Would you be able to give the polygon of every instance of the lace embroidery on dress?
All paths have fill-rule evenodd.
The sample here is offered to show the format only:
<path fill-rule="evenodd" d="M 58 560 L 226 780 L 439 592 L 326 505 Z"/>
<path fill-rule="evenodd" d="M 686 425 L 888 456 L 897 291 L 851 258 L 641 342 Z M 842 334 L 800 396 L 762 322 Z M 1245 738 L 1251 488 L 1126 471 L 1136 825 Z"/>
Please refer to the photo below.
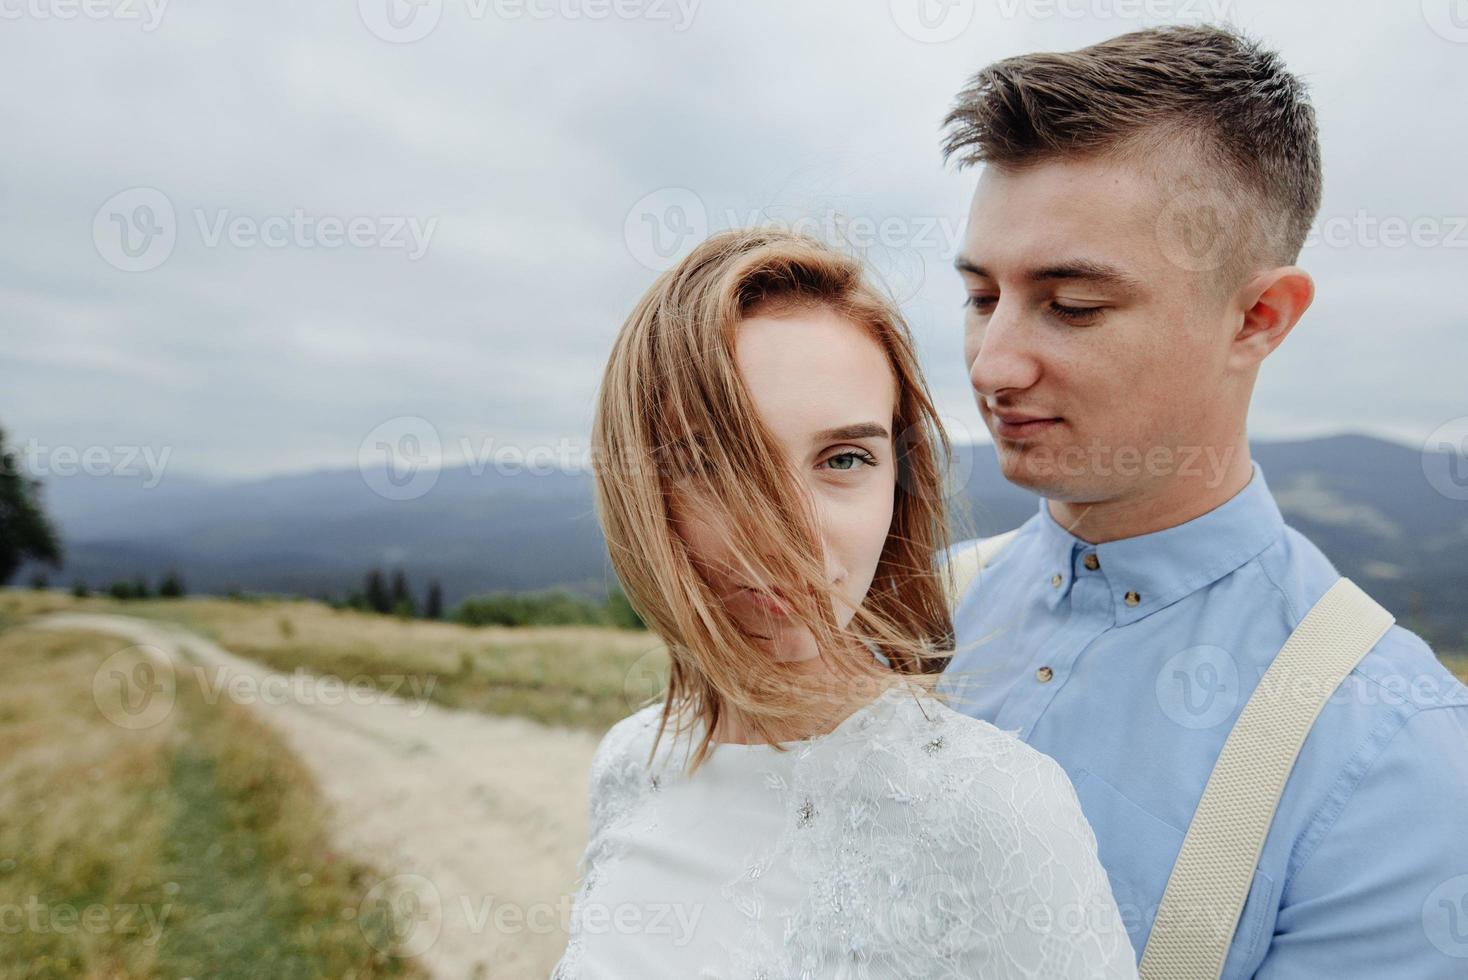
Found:
<path fill-rule="evenodd" d="M 609 832 L 625 827 L 651 832 L 657 828 L 656 814 L 645 804 L 673 774 L 667 764 L 671 732 L 666 734 L 652 766 L 646 764 L 662 707 L 660 703 L 646 707 L 616 723 L 604 736 L 594 756 L 589 775 L 589 812 L 588 843 L 578 866 L 578 880 L 567 947 L 549 980 L 574 980 L 578 976 L 583 943 L 579 915 L 593 902 L 599 881 L 613 870 L 625 847 L 626 836 Z"/>
<path fill-rule="evenodd" d="M 877 980 L 881 978 L 1135 978 L 1135 958 L 1073 788 L 1059 765 L 1007 732 L 961 714 L 903 684 L 886 692 L 832 732 L 792 750 L 796 756 L 789 780 L 768 772 L 765 785 L 784 817 L 778 838 L 755 847 L 720 891 L 747 923 L 743 936 L 725 937 L 733 977 L 742 980 Z M 577 898 L 578 906 L 617 857 L 596 841 L 601 827 L 637 819 L 651 785 L 645 760 L 661 706 L 652 706 L 614 726 L 593 767 L 593 830 L 585 861 L 590 871 Z M 805 887 L 780 928 L 769 929 L 761 878 L 777 862 L 786 862 Z M 555 980 L 575 978 L 575 925 L 572 940 Z M 661 769 L 661 779 L 686 778 L 677 767 Z"/>

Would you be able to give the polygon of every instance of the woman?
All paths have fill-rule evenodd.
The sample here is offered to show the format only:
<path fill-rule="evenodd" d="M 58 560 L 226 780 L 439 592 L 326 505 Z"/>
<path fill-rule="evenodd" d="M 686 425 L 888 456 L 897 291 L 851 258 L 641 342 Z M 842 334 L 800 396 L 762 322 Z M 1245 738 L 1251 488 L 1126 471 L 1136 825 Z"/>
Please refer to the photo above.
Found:
<path fill-rule="evenodd" d="M 943 578 L 933 560 L 947 548 L 941 479 L 949 448 L 899 314 L 863 277 L 859 262 L 806 238 L 764 230 L 716 234 L 655 283 L 623 326 L 606 369 L 594 423 L 598 510 L 617 575 L 634 607 L 667 644 L 671 663 L 666 697 L 615 724 L 599 745 L 591 772 L 590 830 L 565 953 L 555 978 L 648 978 L 1135 977 L 1134 956 L 1071 784 L 1056 763 L 1003 732 L 944 703 L 933 684 L 952 652 Z"/>

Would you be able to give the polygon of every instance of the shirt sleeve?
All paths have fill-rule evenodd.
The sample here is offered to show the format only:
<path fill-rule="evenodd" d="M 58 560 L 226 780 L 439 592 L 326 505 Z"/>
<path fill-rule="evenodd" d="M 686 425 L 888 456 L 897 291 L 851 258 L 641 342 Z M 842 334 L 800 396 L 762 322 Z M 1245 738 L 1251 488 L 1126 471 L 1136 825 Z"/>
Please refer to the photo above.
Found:
<path fill-rule="evenodd" d="M 1368 767 L 1340 808 L 1339 815 L 1285 883 L 1271 946 L 1254 977 L 1258 980 L 1317 977 L 1345 980 L 1409 977 L 1419 980 L 1446 980 L 1468 976 L 1468 753 L 1468 704 L 1428 707 L 1408 717 L 1373 758 L 1361 762 Z"/>

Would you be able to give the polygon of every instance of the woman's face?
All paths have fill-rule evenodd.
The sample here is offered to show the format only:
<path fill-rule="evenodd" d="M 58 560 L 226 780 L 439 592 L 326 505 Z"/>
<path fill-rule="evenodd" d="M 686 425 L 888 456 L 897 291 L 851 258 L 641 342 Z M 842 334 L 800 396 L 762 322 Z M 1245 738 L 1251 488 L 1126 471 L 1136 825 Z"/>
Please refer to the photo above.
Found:
<path fill-rule="evenodd" d="M 834 611 L 838 625 L 846 626 L 870 587 L 891 526 L 897 475 L 892 428 L 897 395 L 896 381 L 885 352 L 867 330 L 825 307 L 808 307 L 750 317 L 740 324 L 736 338 L 736 363 L 760 417 L 775 438 L 809 498 L 823 548 L 827 578 L 845 600 Z M 742 578 L 733 556 L 735 548 L 759 548 L 760 542 L 732 541 L 717 514 L 690 488 L 680 488 L 671 495 L 676 530 L 688 545 L 698 568 L 742 628 L 766 642 L 775 660 L 805 661 L 818 655 L 810 630 L 790 618 L 777 597 Z"/>

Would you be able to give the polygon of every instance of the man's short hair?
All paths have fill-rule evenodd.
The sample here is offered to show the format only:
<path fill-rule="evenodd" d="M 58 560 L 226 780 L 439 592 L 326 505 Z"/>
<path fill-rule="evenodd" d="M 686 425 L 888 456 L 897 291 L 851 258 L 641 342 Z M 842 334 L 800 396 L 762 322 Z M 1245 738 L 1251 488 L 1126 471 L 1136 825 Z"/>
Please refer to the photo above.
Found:
<path fill-rule="evenodd" d="M 1245 244 L 1227 264 L 1239 273 L 1245 265 L 1294 263 L 1321 203 L 1321 165 L 1315 116 L 1303 83 L 1286 69 L 1280 56 L 1235 31 L 1217 26 L 1173 26 L 1132 32 L 1071 52 L 1034 53 L 1009 58 L 984 67 L 965 85 L 944 121 L 943 158 L 958 157 L 961 166 L 985 162 L 1011 171 L 1067 157 L 1116 156 L 1154 166 L 1159 174 L 1181 161 L 1197 169 L 1182 182 L 1232 204 L 1228 211 L 1247 226 L 1235 228 L 1234 247 Z"/>

